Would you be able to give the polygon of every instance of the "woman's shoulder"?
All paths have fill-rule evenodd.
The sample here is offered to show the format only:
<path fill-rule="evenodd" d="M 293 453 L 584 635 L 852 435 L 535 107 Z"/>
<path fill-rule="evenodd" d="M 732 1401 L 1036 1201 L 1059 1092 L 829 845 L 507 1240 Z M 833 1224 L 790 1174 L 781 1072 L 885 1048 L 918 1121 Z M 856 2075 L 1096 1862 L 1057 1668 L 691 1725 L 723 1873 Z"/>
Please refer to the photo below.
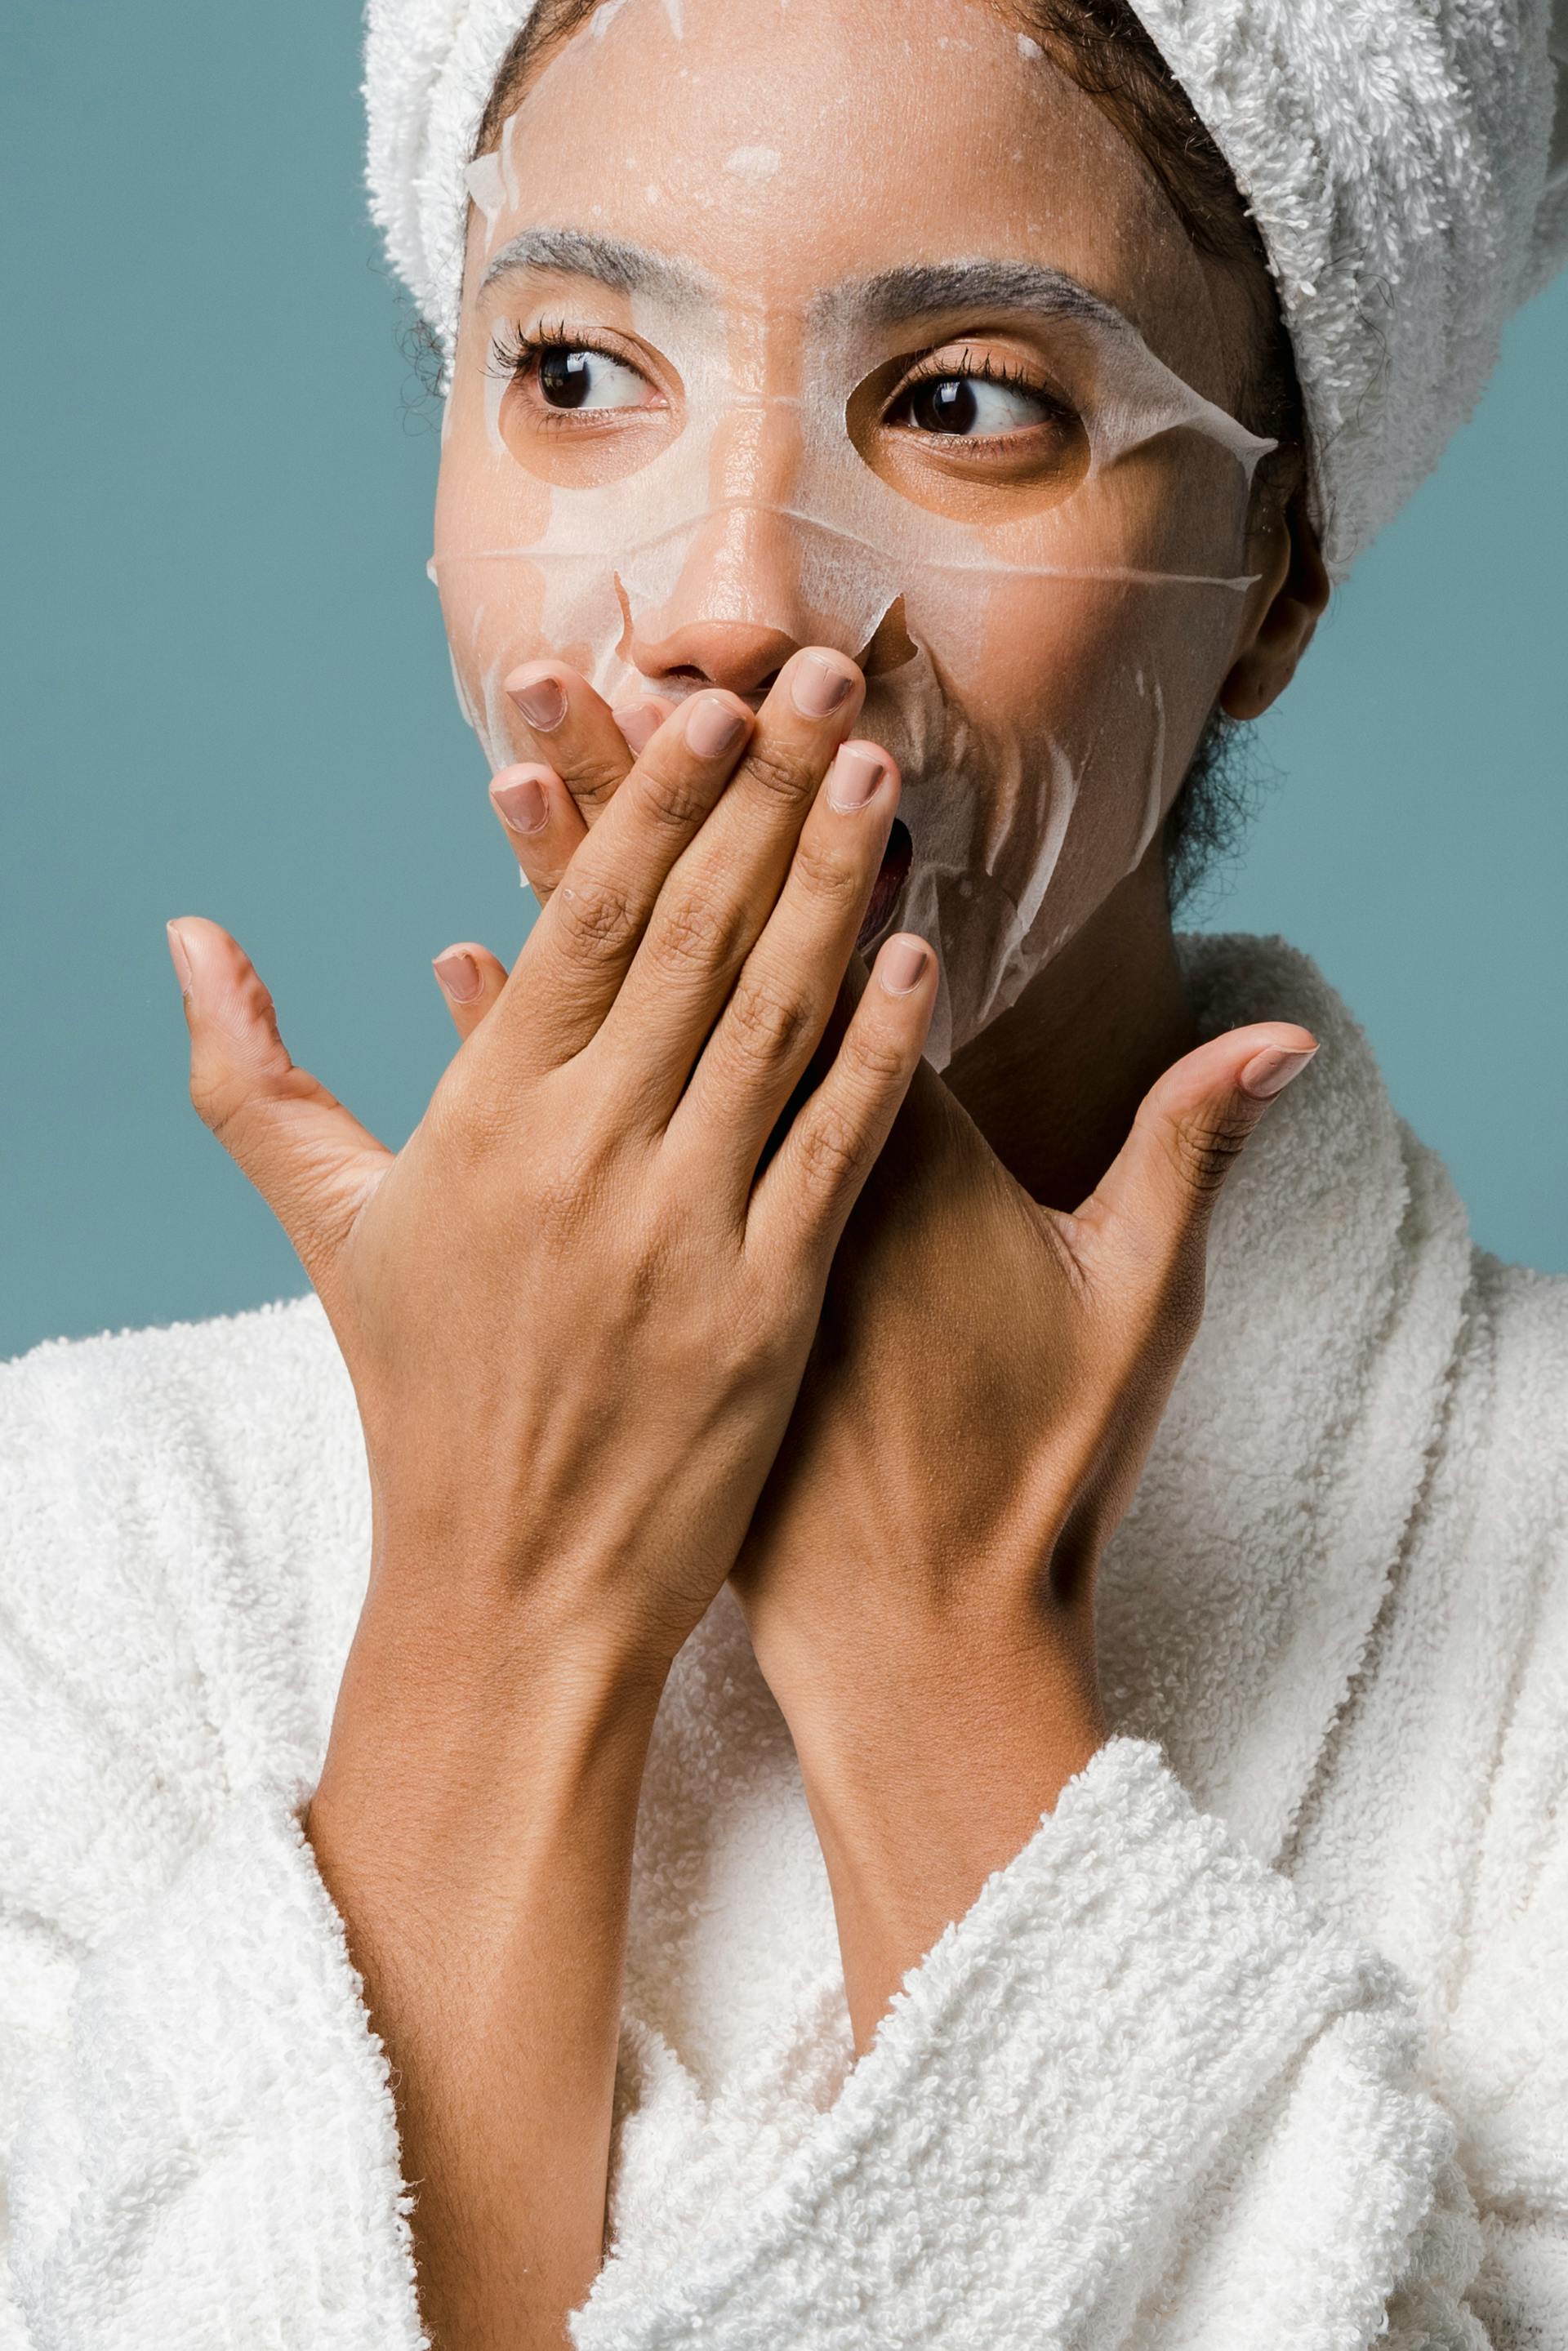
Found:
<path fill-rule="evenodd" d="M 1568 1537 L 1568 1276 L 1540 1272 L 1477 1247 L 1471 1252 L 1470 1277 L 1457 1357 L 1456 1390 L 1478 1453 L 1475 1468 L 1537 1505 L 1530 1513 L 1542 1533 Z"/>
<path fill-rule="evenodd" d="M 368 1491 L 352 1389 L 319 1301 L 311 1295 L 232 1316 L 43 1343 L 0 1370 L 0 1706 L 21 1740 L 12 1783 L 45 1772 L 79 1783 L 82 1804 L 111 1799 L 131 1817 L 171 1816 L 188 1827 L 253 1775 L 305 1768 L 319 1756 L 368 1562 Z"/>

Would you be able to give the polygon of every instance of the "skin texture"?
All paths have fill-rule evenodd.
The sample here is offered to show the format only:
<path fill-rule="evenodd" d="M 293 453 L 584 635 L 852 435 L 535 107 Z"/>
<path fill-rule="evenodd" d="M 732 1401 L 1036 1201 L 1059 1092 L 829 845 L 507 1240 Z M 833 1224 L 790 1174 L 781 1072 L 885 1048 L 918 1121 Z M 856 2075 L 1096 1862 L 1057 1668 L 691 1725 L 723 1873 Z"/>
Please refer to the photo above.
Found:
<path fill-rule="evenodd" d="M 413 1137 L 393 1156 L 287 1053 L 267 991 L 237 943 L 200 916 L 172 925 L 198 1110 L 280 1217 L 320 1294 L 355 1385 L 371 1469 L 375 1548 L 308 1833 L 395 2066 L 424 2318 L 441 2351 L 557 2345 L 600 2265 L 632 1833 L 646 1744 L 671 1661 L 727 1575 L 795 1741 L 832 1884 L 855 2039 L 863 2048 L 904 1971 L 1019 1846 L 1103 1737 L 1093 1656 L 1092 1580 L 1201 1310 L 1204 1236 L 1218 1185 L 1272 1094 L 1311 1059 L 1307 1031 L 1268 1023 L 1194 1046 L 1156 856 L 1088 858 L 1071 942 L 940 1078 L 918 1060 L 936 987 L 935 956 L 895 995 L 900 934 L 868 971 L 853 950 L 899 791 L 899 759 L 873 727 L 876 664 L 776 627 L 765 634 L 696 615 L 637 656 L 644 688 L 615 714 L 568 662 L 540 653 L 507 674 L 508 765 L 491 793 L 544 909 L 511 969 L 469 941 L 437 960 L 462 1042 Z M 893 191 L 874 235 L 917 255 L 937 230 L 977 252 L 1011 234 L 1010 83 L 924 178 L 896 104 L 912 69 L 869 0 L 856 38 L 857 182 Z M 1314 549 L 1294 515 L 1254 534 L 1251 590 L 1193 708 L 1260 709 L 1287 680 L 1322 599 Z M 1136 259 L 1150 214 L 1145 167 L 1110 144 L 1076 204 L 1079 263 L 1106 287 Z M 825 187 L 812 212 L 747 215 L 742 225 L 758 275 L 801 266 L 801 239 L 855 240 Z M 707 61 L 785 124 L 793 92 L 767 44 L 738 68 L 733 45 Z M 1093 699 L 1125 652 L 1084 640 L 1030 691 Z M 667 80 L 646 123 L 700 193 L 705 149 Z M 1134 778 L 1105 768 L 1093 840 L 1125 841 Z M 685 731 L 715 699 L 741 723 L 727 753 L 699 757 Z M 477 458 L 460 407 L 444 455 L 443 501 Z M 811 716 L 794 688 L 837 676 L 846 691 Z M 1018 645 L 996 669 L 998 697 L 1019 691 Z"/>
<path fill-rule="evenodd" d="M 416 2222 L 426 2314 L 444 2345 L 551 2342 L 598 2266 L 632 1823 L 645 1745 L 667 1667 L 732 1565 L 797 1393 L 837 1237 L 915 1067 L 934 998 L 935 959 L 919 943 L 891 940 L 824 1079 L 758 1176 L 762 1150 L 828 1019 L 892 817 L 897 774 L 878 758 L 875 790 L 846 806 L 844 737 L 861 692 L 850 664 L 800 656 L 757 717 L 730 696 L 698 697 L 621 789 L 402 1151 L 392 1155 L 286 1053 L 264 988 L 229 935 L 193 917 L 171 933 L 192 1031 L 194 1104 L 283 1222 L 324 1304 L 353 1383 L 367 1447 L 374 1520 L 371 1578 L 308 1828 L 400 2073 L 406 2169 L 423 2187 Z M 704 757 L 695 722 L 716 706 L 735 722 L 727 751 Z"/>
<path fill-rule="evenodd" d="M 460 684 L 497 768 L 535 748 L 500 684 L 526 659 L 561 656 L 620 706 L 645 678 L 686 689 L 726 640 L 726 684 L 754 693 L 793 643 L 832 641 L 867 673 L 866 729 L 899 760 L 916 857 L 953 870 L 917 919 L 942 951 L 957 1045 L 990 1013 L 1009 924 L 1023 904 L 1022 971 L 1058 951 L 1134 865 L 1178 787 L 1234 650 L 1272 601 L 1266 576 L 1245 594 L 1215 582 L 1261 572 L 1246 538 L 1247 476 L 1221 443 L 1194 429 L 1149 437 L 1103 471 L 1085 470 L 1116 418 L 1154 398 L 1139 353 L 1162 384 L 1223 406 L 1233 395 L 1240 303 L 1234 281 L 1197 255 L 1154 174 L 1081 90 L 976 0 L 941 0 L 913 26 L 900 0 L 799 0 L 753 10 L 738 71 L 727 0 L 689 0 L 677 40 L 661 0 L 632 0 L 605 34 L 581 34 L 548 60 L 508 125 L 493 204 L 471 213 L 463 308 L 437 500 L 434 562 Z M 856 289 L 902 270 L 969 261 L 1062 274 L 1127 325 L 1120 343 L 1025 298 L 945 299 L 881 319 Z M 648 283 L 610 283 L 536 246 L 544 230 L 610 240 L 695 276 L 711 292 L 688 304 Z M 516 357 L 539 338 L 579 339 L 592 403 L 564 413 Z M 982 395 L 980 432 L 912 430 L 945 364 Z M 895 601 L 868 640 L 852 587 L 868 569 Z M 873 541 L 827 539 L 808 517 L 823 512 Z M 828 383 L 847 405 L 841 428 L 819 414 Z M 585 531 L 601 561 L 520 550 L 580 547 Z M 650 573 L 642 532 L 664 550 Z"/>

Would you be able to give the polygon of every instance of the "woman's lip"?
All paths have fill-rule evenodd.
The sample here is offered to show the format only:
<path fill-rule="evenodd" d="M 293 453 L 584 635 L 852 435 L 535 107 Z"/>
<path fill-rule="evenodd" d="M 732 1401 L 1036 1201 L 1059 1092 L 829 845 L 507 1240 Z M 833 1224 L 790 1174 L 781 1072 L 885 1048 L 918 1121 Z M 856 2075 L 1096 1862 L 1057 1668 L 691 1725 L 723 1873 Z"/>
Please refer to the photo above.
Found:
<path fill-rule="evenodd" d="M 864 948 L 887 924 L 911 868 L 913 853 L 912 837 L 902 820 L 895 816 L 864 918 L 857 934 L 856 948 Z"/>

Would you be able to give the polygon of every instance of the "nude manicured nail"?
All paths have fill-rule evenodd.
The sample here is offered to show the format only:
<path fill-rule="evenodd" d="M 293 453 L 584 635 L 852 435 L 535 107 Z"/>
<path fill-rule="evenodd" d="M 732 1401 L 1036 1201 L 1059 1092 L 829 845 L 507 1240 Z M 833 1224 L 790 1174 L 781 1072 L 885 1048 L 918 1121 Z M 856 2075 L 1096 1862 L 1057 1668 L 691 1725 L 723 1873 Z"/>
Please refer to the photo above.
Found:
<path fill-rule="evenodd" d="M 791 695 L 798 712 L 812 719 L 825 718 L 843 704 L 852 690 L 852 678 L 845 670 L 820 654 L 807 653 L 798 660 L 791 674 Z"/>
<path fill-rule="evenodd" d="M 561 723 L 567 713 L 567 697 L 560 684 L 552 677 L 542 677 L 508 690 L 514 702 L 530 726 L 538 732 L 550 732 Z"/>
<path fill-rule="evenodd" d="M 873 796 L 886 770 L 886 763 L 874 753 L 859 746 L 841 747 L 834 758 L 828 781 L 827 797 L 831 807 L 850 813 L 864 807 Z"/>
<path fill-rule="evenodd" d="M 655 701 L 638 701 L 612 712 L 615 723 L 634 757 L 639 757 L 660 726 L 665 715 L 664 705 Z"/>
<path fill-rule="evenodd" d="M 877 975 L 884 989 L 894 995 L 902 995 L 912 991 L 923 976 L 929 959 L 929 950 L 922 942 L 909 938 L 898 938 L 889 943 L 877 963 Z"/>
<path fill-rule="evenodd" d="M 1270 1100 L 1283 1091 L 1314 1057 L 1318 1049 L 1314 1047 L 1303 1050 L 1268 1048 L 1253 1057 L 1242 1070 L 1239 1081 L 1242 1091 L 1256 1099 Z"/>
<path fill-rule="evenodd" d="M 735 746 L 746 723 L 734 705 L 716 695 L 700 695 L 691 703 L 685 720 L 685 739 L 695 756 L 706 759 L 719 757 Z"/>
<path fill-rule="evenodd" d="M 481 979 L 479 970 L 475 959 L 465 952 L 452 950 L 433 960 L 433 967 L 441 985 L 449 996 L 458 1002 L 471 1001 L 480 992 Z"/>
<path fill-rule="evenodd" d="M 507 828 L 524 835 L 543 830 L 549 820 L 549 803 L 538 773 L 523 768 L 507 774 L 505 782 L 499 778 L 491 786 L 491 797 Z"/>
<path fill-rule="evenodd" d="M 192 981 L 192 969 L 182 935 L 171 919 L 166 924 L 166 937 L 182 996 L 188 993 Z"/>

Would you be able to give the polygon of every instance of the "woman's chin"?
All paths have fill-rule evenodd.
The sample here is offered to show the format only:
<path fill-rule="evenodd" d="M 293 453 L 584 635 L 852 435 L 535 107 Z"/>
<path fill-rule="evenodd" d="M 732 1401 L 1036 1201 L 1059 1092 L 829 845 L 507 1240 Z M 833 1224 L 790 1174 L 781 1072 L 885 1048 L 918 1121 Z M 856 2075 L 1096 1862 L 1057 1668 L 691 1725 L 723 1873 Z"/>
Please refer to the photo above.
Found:
<path fill-rule="evenodd" d="M 857 934 L 856 946 L 862 951 L 875 940 L 889 923 L 910 871 L 913 851 L 911 835 L 901 819 L 895 817 L 864 918 Z"/>

